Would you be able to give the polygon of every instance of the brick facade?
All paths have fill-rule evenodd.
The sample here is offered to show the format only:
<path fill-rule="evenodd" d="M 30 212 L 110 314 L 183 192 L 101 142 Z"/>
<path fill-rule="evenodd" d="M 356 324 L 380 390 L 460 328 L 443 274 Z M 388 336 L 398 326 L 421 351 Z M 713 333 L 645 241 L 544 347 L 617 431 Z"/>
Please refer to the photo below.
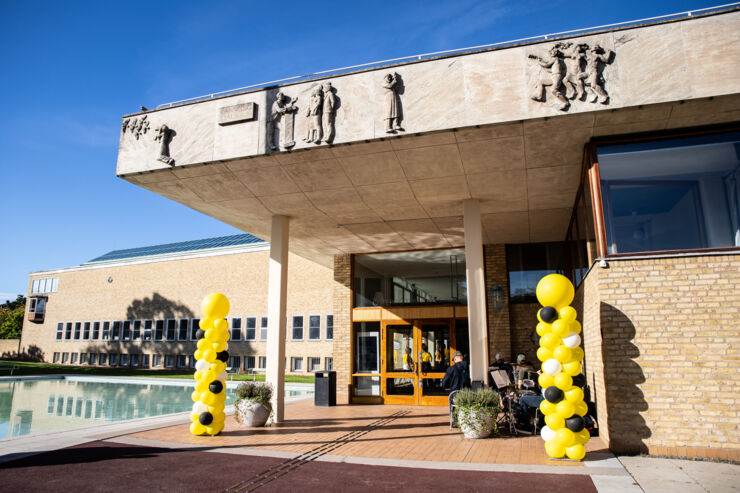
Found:
<path fill-rule="evenodd" d="M 334 279 L 332 292 L 333 298 L 334 326 L 334 339 L 333 344 L 334 368 L 337 373 L 337 404 L 348 404 L 351 393 L 352 349 L 352 323 L 353 284 L 352 262 L 352 255 L 334 255 Z"/>
<path fill-rule="evenodd" d="M 512 355 L 511 328 L 508 299 L 503 308 L 499 310 L 493 310 L 487 298 L 488 339 L 488 346 L 489 364 L 493 360 L 495 353 L 501 353 L 509 362 Z M 505 245 L 501 244 L 484 245 L 485 280 L 486 294 L 490 293 L 494 286 L 500 286 L 506 295 L 509 291 L 509 286 Z"/>
<path fill-rule="evenodd" d="M 739 378 L 740 334 L 737 323 L 740 313 L 740 254 L 709 256 L 688 256 L 634 260 L 610 260 L 607 269 L 594 267 L 579 288 L 577 299 L 583 322 L 588 377 L 597 406 L 602 437 L 612 450 L 621 453 L 646 453 L 662 455 L 740 460 L 740 382 Z"/>

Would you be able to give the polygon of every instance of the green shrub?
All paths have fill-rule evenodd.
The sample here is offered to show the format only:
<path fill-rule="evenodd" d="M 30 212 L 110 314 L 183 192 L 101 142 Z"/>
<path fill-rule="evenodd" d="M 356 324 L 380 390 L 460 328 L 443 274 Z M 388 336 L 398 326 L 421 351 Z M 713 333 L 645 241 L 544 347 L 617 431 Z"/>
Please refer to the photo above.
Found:
<path fill-rule="evenodd" d="M 467 389 L 463 389 L 456 394 L 454 398 L 454 403 L 456 407 L 455 415 L 457 421 L 461 427 L 472 429 L 480 429 L 485 428 L 488 433 L 498 434 L 498 430 L 496 419 L 500 410 L 500 399 L 497 392 L 487 389 L 481 389 L 474 391 Z M 485 419 L 486 415 L 492 419 L 486 421 Z"/>
<path fill-rule="evenodd" d="M 251 382 L 246 382 L 240 384 L 236 389 L 236 394 L 237 400 L 245 399 L 257 401 L 269 410 L 271 410 L 270 402 L 273 394 L 273 389 L 270 384 L 266 384 Z"/>
<path fill-rule="evenodd" d="M 495 409 L 498 412 L 500 402 L 498 393 L 488 389 L 480 389 L 476 391 L 473 391 L 469 389 L 463 389 L 454 396 L 454 404 L 458 407 Z"/>

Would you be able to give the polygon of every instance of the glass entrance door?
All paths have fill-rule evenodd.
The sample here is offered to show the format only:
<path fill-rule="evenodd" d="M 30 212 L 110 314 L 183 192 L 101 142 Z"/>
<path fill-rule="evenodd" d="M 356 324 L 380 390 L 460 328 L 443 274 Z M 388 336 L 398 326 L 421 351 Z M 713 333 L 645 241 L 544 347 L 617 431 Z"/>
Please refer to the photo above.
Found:
<path fill-rule="evenodd" d="M 385 323 L 383 333 L 384 361 L 382 365 L 382 394 L 385 404 L 431 405 L 447 405 L 447 394 L 442 386 L 441 382 L 450 363 L 450 355 L 454 345 L 451 320 L 429 321 L 424 320 L 413 323 Z"/>

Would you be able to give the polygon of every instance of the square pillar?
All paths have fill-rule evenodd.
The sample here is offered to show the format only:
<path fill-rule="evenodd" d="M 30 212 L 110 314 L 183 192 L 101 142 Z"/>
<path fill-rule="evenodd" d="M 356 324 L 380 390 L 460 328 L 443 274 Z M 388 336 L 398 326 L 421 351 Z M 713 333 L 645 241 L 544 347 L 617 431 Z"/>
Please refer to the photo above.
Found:
<path fill-rule="evenodd" d="M 464 212 L 464 234 L 466 258 L 466 272 L 468 307 L 469 342 L 470 352 L 470 371 L 471 381 L 480 380 L 486 385 L 488 381 L 488 329 L 486 307 L 485 271 L 483 251 L 482 228 L 478 201 L 473 199 L 463 200 Z"/>
<path fill-rule="evenodd" d="M 268 297 L 268 330 L 266 352 L 266 382 L 272 385 L 273 391 L 272 404 L 275 422 L 280 422 L 284 420 L 284 387 L 285 365 L 286 315 L 287 283 L 289 228 L 289 219 L 285 216 L 277 215 L 272 218 L 270 245 Z"/>

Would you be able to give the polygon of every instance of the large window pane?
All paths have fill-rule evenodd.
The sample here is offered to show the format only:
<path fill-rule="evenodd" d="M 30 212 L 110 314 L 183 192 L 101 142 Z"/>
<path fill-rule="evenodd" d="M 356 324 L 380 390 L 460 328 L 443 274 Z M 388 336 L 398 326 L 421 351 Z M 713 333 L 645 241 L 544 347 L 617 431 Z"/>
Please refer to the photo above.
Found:
<path fill-rule="evenodd" d="M 740 246 L 740 132 L 612 146 L 602 146 L 597 148 L 608 250 L 609 254 L 655 251 Z"/>
<path fill-rule="evenodd" d="M 379 373 L 380 369 L 380 326 L 379 322 L 356 322 L 353 324 L 355 341 L 355 358 L 354 373 Z"/>
<path fill-rule="evenodd" d="M 535 294 L 537 284 L 541 278 L 550 273 L 564 273 L 563 249 L 563 243 L 534 243 L 536 244 L 507 245 L 506 249 L 509 274 L 509 293 L 511 303 L 528 303 L 537 301 Z"/>

